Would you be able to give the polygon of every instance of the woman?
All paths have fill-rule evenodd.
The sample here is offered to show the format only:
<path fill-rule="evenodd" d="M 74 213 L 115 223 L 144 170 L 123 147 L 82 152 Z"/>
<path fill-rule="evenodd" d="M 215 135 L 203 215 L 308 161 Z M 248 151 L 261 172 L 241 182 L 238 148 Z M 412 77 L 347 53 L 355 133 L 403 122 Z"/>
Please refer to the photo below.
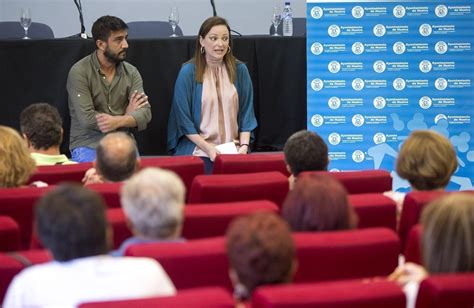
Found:
<path fill-rule="evenodd" d="M 474 195 L 469 193 L 454 193 L 436 200 L 426 207 L 422 215 L 421 223 L 423 227 L 422 244 L 423 263 L 425 267 L 412 263 L 407 263 L 399 267 L 388 278 L 394 280 L 403 286 L 407 299 L 407 307 L 410 308 L 415 306 L 419 285 L 429 274 L 470 272 L 474 271 Z"/>
<path fill-rule="evenodd" d="M 250 76 L 245 65 L 237 60 L 232 53 L 232 44 L 229 25 L 226 20 L 220 17 L 210 17 L 201 25 L 196 43 L 196 49 L 194 57 L 181 68 L 176 82 L 174 96 L 168 124 L 168 150 L 175 155 L 192 155 L 202 157 L 208 173 L 212 168 L 212 163 L 220 152 L 215 146 L 231 142 L 235 143 L 239 153 L 244 154 L 248 152 L 251 133 L 257 125 L 253 109 L 253 91 Z"/>
<path fill-rule="evenodd" d="M 36 169 L 36 165 L 27 148 L 26 145 L 21 137 L 14 129 L 4 126 L 0 126 L 0 188 L 4 188 L 19 187 L 25 185 Z"/>
<path fill-rule="evenodd" d="M 349 204 L 347 191 L 338 181 L 327 175 L 309 175 L 298 178 L 294 187 L 288 194 L 282 206 L 282 216 L 288 223 L 293 231 L 331 231 L 352 229 L 357 226 L 357 215 L 351 205 Z"/>

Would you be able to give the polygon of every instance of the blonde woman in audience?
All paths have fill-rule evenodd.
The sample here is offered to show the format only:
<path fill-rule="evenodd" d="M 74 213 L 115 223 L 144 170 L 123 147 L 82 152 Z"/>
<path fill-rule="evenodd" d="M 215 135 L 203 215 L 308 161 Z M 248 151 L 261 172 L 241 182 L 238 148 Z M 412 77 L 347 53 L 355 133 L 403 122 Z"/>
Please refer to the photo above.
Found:
<path fill-rule="evenodd" d="M 234 295 L 237 301 L 237 307 L 245 307 L 245 302 L 249 300 L 254 290 L 258 287 L 264 285 L 287 283 L 291 281 L 296 270 L 295 247 L 291 235 L 289 226 L 278 216 L 273 213 L 261 212 L 238 218 L 232 222 L 228 229 L 226 237 L 227 241 L 227 251 L 230 267 L 229 274 L 234 287 Z"/>
<path fill-rule="evenodd" d="M 19 133 L 13 129 L 5 126 L 0 126 L 0 188 L 20 187 L 26 184 L 36 169 L 36 165 Z"/>
<path fill-rule="evenodd" d="M 402 286 L 407 297 L 407 308 L 411 308 L 415 307 L 416 299 L 420 282 L 429 275 L 441 273 L 449 273 L 474 272 L 474 195 L 467 193 L 454 193 L 449 195 L 442 197 L 434 201 L 426 207 L 422 214 L 421 223 L 423 227 L 422 246 L 423 266 L 412 263 L 407 263 L 397 268 L 389 277 L 390 280 L 395 280 Z"/>

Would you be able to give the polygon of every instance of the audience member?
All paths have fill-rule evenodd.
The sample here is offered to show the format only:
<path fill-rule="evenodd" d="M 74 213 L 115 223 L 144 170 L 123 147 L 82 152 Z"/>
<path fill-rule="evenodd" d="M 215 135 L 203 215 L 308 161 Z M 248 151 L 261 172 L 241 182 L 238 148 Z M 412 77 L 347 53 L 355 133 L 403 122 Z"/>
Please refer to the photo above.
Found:
<path fill-rule="evenodd" d="M 130 179 L 126 181 L 121 190 L 121 203 L 128 222 L 134 236 L 123 242 L 119 249 L 112 254 L 117 255 L 124 255 L 127 247 L 133 244 L 140 243 L 164 241 L 171 242 L 182 242 L 181 234 L 183 222 L 183 217 L 185 193 L 185 188 L 183 182 L 174 172 L 156 168 L 146 168 L 136 174 Z"/>
<path fill-rule="evenodd" d="M 63 123 L 58 111 L 56 108 L 47 103 L 36 103 L 30 105 L 23 110 L 20 116 L 20 124 L 22 136 L 25 140 L 33 158 L 38 166 L 43 165 L 47 165 L 70 164 L 75 163 L 67 158 L 67 156 L 60 153 L 60 148 L 63 138 Z"/>
<path fill-rule="evenodd" d="M 227 239 L 227 251 L 230 267 L 229 274 L 234 287 L 234 294 L 237 301 L 244 302 L 250 298 L 254 290 L 259 286 L 273 284 L 287 283 L 291 281 L 296 270 L 295 248 L 288 224 L 278 216 L 272 213 L 259 212 L 253 214 L 235 219 L 228 228 L 226 237 Z"/>
<path fill-rule="evenodd" d="M 70 70 L 67 81 L 67 87 L 71 120 L 70 141 L 70 148 L 73 160 L 79 162 L 95 161 L 95 150 L 101 138 L 107 133 L 120 130 L 129 132 L 132 127 L 143 131 L 151 119 L 151 107 L 148 102 L 148 98 L 144 93 L 142 79 L 137 69 L 125 61 L 128 44 L 127 24 L 119 18 L 112 16 L 103 16 L 96 20 L 92 27 L 92 34 L 97 49 L 90 55 L 77 62 Z"/>
<path fill-rule="evenodd" d="M 3 307 L 75 307 L 82 302 L 146 297 L 175 294 L 175 288 L 167 275 L 162 268 L 155 260 L 144 258 L 116 258 L 106 255 L 110 245 L 111 230 L 106 221 L 104 204 L 98 194 L 80 186 L 72 185 L 62 185 L 44 196 L 39 202 L 36 208 L 36 226 L 40 241 L 53 255 L 55 261 L 30 267 L 24 270 L 14 278 L 7 292 Z"/>
<path fill-rule="evenodd" d="M 238 148 L 238 153 L 244 154 L 248 152 L 251 133 L 257 126 L 253 108 L 253 93 L 252 82 L 246 65 L 235 58 L 233 54 L 230 27 L 225 19 L 216 16 L 206 19 L 201 26 L 197 37 L 194 57 L 182 66 L 176 81 L 174 96 L 168 123 L 168 150 L 175 155 L 192 155 L 201 157 L 205 163 L 206 173 L 210 173 L 216 156 L 221 153 L 215 146 L 231 142 L 235 143 Z"/>
<path fill-rule="evenodd" d="M 399 267 L 390 275 L 389 279 L 395 280 L 403 286 L 407 299 L 407 308 L 414 308 L 420 282 L 431 274 L 449 273 L 474 272 L 474 195 L 467 193 L 454 193 L 443 197 L 434 201 L 425 208 L 422 214 L 421 223 L 423 227 L 422 244 L 422 251 L 424 267 L 413 263 L 407 263 Z"/>
<path fill-rule="evenodd" d="M 305 130 L 302 130 L 291 135 L 286 142 L 283 149 L 288 170 L 291 174 L 289 178 L 290 188 L 291 190 L 293 188 L 296 177 L 302 172 L 307 171 L 326 171 L 329 163 L 328 148 L 323 139 L 317 134 L 313 132 Z"/>
<path fill-rule="evenodd" d="M 123 181 L 131 177 L 139 168 L 139 160 L 138 153 L 135 142 L 128 134 L 121 132 L 114 132 L 106 135 L 98 144 L 96 160 L 94 163 L 94 168 L 89 169 L 84 177 L 83 182 L 86 185 L 97 183 L 112 182 L 118 182 Z"/>
<path fill-rule="evenodd" d="M 282 216 L 288 223 L 293 231 L 331 231 L 351 229 L 357 227 L 357 215 L 351 205 L 349 204 L 347 191 L 338 181 L 330 176 L 310 174 L 312 175 L 300 177 L 293 188 L 288 194 L 282 206 Z"/>
<path fill-rule="evenodd" d="M 26 184 L 36 169 L 35 161 L 31 158 L 30 153 L 18 132 L 11 128 L 0 125 L 0 188 L 19 187 Z"/>

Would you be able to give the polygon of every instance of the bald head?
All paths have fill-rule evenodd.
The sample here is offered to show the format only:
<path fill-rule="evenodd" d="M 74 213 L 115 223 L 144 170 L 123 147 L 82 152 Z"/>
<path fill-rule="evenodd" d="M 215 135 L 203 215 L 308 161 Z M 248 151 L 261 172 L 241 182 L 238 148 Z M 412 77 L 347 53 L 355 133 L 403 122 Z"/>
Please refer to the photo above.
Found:
<path fill-rule="evenodd" d="M 101 139 L 97 148 L 96 165 L 97 172 L 107 181 L 117 182 L 126 180 L 133 175 L 137 168 L 137 149 L 134 140 L 128 135 L 122 132 L 108 133 L 104 138 Z"/>

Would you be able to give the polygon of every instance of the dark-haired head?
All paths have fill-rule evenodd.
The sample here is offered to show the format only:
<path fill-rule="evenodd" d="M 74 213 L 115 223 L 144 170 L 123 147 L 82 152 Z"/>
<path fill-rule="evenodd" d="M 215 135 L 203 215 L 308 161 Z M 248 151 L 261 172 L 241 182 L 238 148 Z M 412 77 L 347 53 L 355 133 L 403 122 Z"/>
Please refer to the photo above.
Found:
<path fill-rule="evenodd" d="M 328 147 L 322 138 L 317 134 L 313 132 L 305 130 L 302 130 L 291 135 L 286 142 L 284 146 L 284 150 L 285 160 L 290 172 L 295 176 L 304 171 L 326 171 L 329 162 L 328 151 Z"/>
<path fill-rule="evenodd" d="M 95 21 L 92 27 L 92 34 L 94 41 L 100 40 L 106 42 L 108 41 L 108 39 L 113 31 L 117 31 L 129 29 L 128 28 L 127 24 L 121 19 L 117 17 L 113 16 L 106 15 L 101 17 Z"/>

